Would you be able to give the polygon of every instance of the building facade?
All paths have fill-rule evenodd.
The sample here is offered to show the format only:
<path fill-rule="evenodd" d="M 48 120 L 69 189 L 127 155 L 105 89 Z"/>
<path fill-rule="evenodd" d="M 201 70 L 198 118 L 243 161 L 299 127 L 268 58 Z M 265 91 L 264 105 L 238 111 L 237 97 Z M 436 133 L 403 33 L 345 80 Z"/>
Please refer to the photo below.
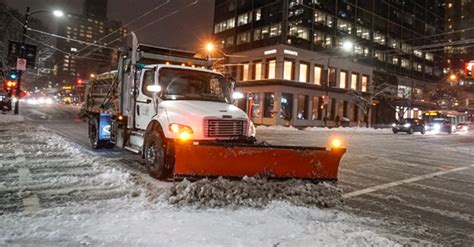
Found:
<path fill-rule="evenodd" d="M 343 119 L 353 125 L 361 121 L 360 114 L 352 111 L 357 111 L 359 100 L 349 97 L 352 91 L 360 91 L 374 88 L 372 84 L 389 84 L 408 95 L 400 96 L 411 98 L 409 107 L 402 99 L 390 110 L 387 105 L 374 102 L 370 121 L 375 124 L 387 124 L 395 119 L 397 110 L 402 110 L 405 117 L 417 117 L 422 109 L 432 107 L 421 102 L 421 96 L 431 84 L 435 83 L 443 76 L 443 51 L 432 51 L 426 48 L 443 38 L 436 35 L 444 32 L 444 1 L 432 0 L 403 1 L 395 0 L 280 0 L 274 1 L 258 0 L 216 0 L 214 33 L 222 48 L 229 56 L 224 67 L 227 72 L 237 79 L 239 88 L 247 93 L 260 92 L 259 97 L 265 98 L 263 90 L 279 81 L 285 85 L 286 89 L 296 89 L 292 94 L 294 110 L 291 124 L 311 126 L 322 124 L 305 116 L 305 121 L 301 121 L 299 106 L 306 105 L 310 113 L 316 109 L 308 106 L 314 103 L 309 98 L 320 95 L 329 97 L 320 97 L 324 102 L 323 110 L 327 121 L 338 122 Z M 283 115 L 281 103 L 288 100 L 277 94 L 275 98 L 274 112 L 279 112 L 274 120 L 261 120 L 262 124 L 282 124 L 278 117 Z M 297 98 L 303 99 L 306 94 L 309 104 L 298 103 Z M 259 99 L 260 111 L 264 110 L 264 100 Z"/>
<path fill-rule="evenodd" d="M 121 27 L 121 23 L 116 21 L 109 20 L 102 14 L 106 13 L 106 7 L 107 1 L 98 1 L 86 0 L 84 4 L 84 13 L 81 15 L 67 14 L 58 27 L 58 34 L 67 38 L 58 40 L 57 46 L 59 51 L 56 54 L 56 61 L 55 70 L 57 75 L 58 81 L 63 84 L 69 84 L 89 79 L 91 75 L 115 69 L 118 61 L 118 49 L 124 42 L 127 35 L 127 30 Z M 88 45 L 92 43 L 101 46 Z"/>

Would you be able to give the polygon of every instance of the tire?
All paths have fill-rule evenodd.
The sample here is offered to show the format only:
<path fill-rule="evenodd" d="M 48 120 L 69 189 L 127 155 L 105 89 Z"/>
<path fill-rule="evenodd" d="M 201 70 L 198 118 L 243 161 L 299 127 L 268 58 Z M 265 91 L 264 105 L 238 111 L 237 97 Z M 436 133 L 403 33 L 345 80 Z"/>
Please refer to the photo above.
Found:
<path fill-rule="evenodd" d="M 414 133 L 414 131 L 412 127 L 408 129 L 407 134 L 411 134 L 410 135 Z"/>
<path fill-rule="evenodd" d="M 423 127 L 420 132 L 420 133 L 424 135 L 426 132 L 425 128 Z"/>
<path fill-rule="evenodd" d="M 449 134 L 452 134 L 452 130 L 450 126 L 447 130 L 448 135 Z"/>
<path fill-rule="evenodd" d="M 398 130 L 394 129 L 392 129 L 392 132 L 395 134 L 399 133 L 398 132 Z"/>
<path fill-rule="evenodd" d="M 99 140 L 99 129 L 98 127 L 99 125 L 97 117 L 89 120 L 89 136 L 90 144 L 92 149 L 100 149 L 104 147 L 105 146 L 105 142 Z"/>
<path fill-rule="evenodd" d="M 166 179 L 171 177 L 172 171 L 166 167 L 166 155 L 167 157 L 166 149 L 167 151 L 166 141 L 164 141 L 161 134 L 157 131 L 153 131 L 148 137 L 145 144 L 144 153 L 144 157 L 147 170 L 151 177 L 162 180 Z"/>

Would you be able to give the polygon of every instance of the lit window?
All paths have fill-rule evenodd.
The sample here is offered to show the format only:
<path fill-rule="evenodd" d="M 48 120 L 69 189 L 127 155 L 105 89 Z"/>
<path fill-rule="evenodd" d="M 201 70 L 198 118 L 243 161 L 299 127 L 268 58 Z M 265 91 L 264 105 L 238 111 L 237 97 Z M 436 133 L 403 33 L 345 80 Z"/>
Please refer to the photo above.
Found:
<path fill-rule="evenodd" d="M 242 70 L 242 81 L 248 81 L 249 79 L 249 64 L 244 64 L 242 68 L 243 72 Z"/>
<path fill-rule="evenodd" d="M 251 22 L 251 13 L 249 12 L 238 16 L 237 21 L 237 26 L 240 26 L 245 25 Z"/>
<path fill-rule="evenodd" d="M 255 69 L 254 73 L 255 73 L 254 79 L 257 80 L 261 80 L 262 78 L 262 64 L 263 63 L 259 62 L 255 64 Z"/>
<path fill-rule="evenodd" d="M 361 91 L 363 92 L 367 92 L 369 80 L 369 77 L 365 75 L 363 75 L 362 78 L 362 84 Z"/>
<path fill-rule="evenodd" d="M 293 62 L 291 61 L 284 61 L 284 70 L 283 79 L 288 80 L 292 80 L 293 78 L 292 73 L 293 75 Z"/>
<path fill-rule="evenodd" d="M 321 85 L 322 71 L 322 67 L 318 66 L 315 66 L 314 69 L 314 84 Z"/>
<path fill-rule="evenodd" d="M 342 32 L 344 32 L 350 34 L 352 33 L 352 24 L 350 22 L 341 20 L 338 20 L 337 29 Z"/>
<path fill-rule="evenodd" d="M 290 24 L 289 33 L 290 36 L 298 37 L 299 38 L 309 40 L 309 29 L 305 27 L 296 25 L 294 24 Z"/>
<path fill-rule="evenodd" d="M 411 68 L 411 65 L 410 60 L 406 59 L 401 59 L 401 67 L 409 69 Z"/>
<path fill-rule="evenodd" d="M 276 60 L 269 60 L 268 62 L 267 75 L 267 79 L 274 79 L 276 76 Z"/>
<path fill-rule="evenodd" d="M 374 42 L 382 45 L 385 45 L 386 41 L 385 36 L 379 33 L 375 32 L 374 35 Z"/>
<path fill-rule="evenodd" d="M 237 45 L 239 45 L 244 44 L 250 42 L 250 32 L 242 32 L 244 33 L 239 33 L 237 36 L 237 43 L 236 41 Z"/>
<path fill-rule="evenodd" d="M 356 26 L 356 36 L 363 38 L 363 39 L 370 40 L 370 33 L 371 33 L 369 29 L 361 27 L 362 26 Z"/>
<path fill-rule="evenodd" d="M 298 95 L 298 103 L 297 107 L 298 107 L 297 119 L 301 120 L 305 120 L 308 119 L 308 110 L 309 100 L 307 95 Z"/>
<path fill-rule="evenodd" d="M 255 21 L 257 21 L 261 20 L 261 9 L 257 9 L 256 11 L 255 9 Z"/>
<path fill-rule="evenodd" d="M 272 93 L 264 93 L 264 112 L 263 117 L 268 118 L 272 118 L 274 114 L 273 107 L 274 109 L 274 94 Z"/>
<path fill-rule="evenodd" d="M 347 84 L 347 72 L 343 71 L 340 71 L 339 86 L 341 88 L 346 88 Z"/>
<path fill-rule="evenodd" d="M 352 73 L 351 80 L 351 86 L 350 88 L 354 90 L 357 90 L 358 78 L 359 78 L 358 74 L 354 73 Z"/>
<path fill-rule="evenodd" d="M 300 63 L 299 80 L 301 82 L 308 82 L 308 66 L 309 68 L 308 64 L 302 63 Z"/>

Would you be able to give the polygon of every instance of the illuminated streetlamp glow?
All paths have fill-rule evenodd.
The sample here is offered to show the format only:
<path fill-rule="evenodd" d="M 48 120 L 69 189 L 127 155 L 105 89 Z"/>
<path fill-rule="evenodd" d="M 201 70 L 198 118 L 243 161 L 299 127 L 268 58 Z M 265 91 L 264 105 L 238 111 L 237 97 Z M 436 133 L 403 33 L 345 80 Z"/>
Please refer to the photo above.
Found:
<path fill-rule="evenodd" d="M 451 74 L 449 78 L 451 79 L 449 80 L 453 80 L 453 81 L 457 79 L 457 76 L 455 74 Z"/>
<path fill-rule="evenodd" d="M 208 43 L 206 46 L 206 49 L 208 52 L 212 52 L 214 49 L 214 45 L 212 43 Z"/>
<path fill-rule="evenodd" d="M 63 17 L 64 15 L 64 13 L 62 11 L 58 10 L 54 10 L 53 13 L 54 16 L 59 17 Z"/>
<path fill-rule="evenodd" d="M 342 49 L 345 51 L 352 51 L 353 47 L 353 43 L 351 41 L 345 40 L 347 41 L 344 41 L 342 45 Z"/>

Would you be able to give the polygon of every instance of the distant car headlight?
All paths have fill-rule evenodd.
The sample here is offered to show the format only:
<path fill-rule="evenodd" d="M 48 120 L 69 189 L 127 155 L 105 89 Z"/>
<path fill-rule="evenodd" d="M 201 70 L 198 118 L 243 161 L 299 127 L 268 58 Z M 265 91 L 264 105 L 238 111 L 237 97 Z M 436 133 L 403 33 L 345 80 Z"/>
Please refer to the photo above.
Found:
<path fill-rule="evenodd" d="M 394 124 L 393 122 L 392 127 L 396 127 L 397 126 L 395 122 Z"/>
<path fill-rule="evenodd" d="M 464 126 L 463 125 L 462 130 L 467 131 L 468 130 L 468 126 Z"/>
<path fill-rule="evenodd" d="M 412 125 L 409 123 L 408 123 L 404 124 L 405 129 L 406 128 L 408 128 Z"/>
<path fill-rule="evenodd" d="M 439 124 L 434 124 L 433 126 L 433 130 L 438 131 L 442 130 L 441 129 L 441 125 Z"/>
<path fill-rule="evenodd" d="M 44 104 L 46 100 L 45 98 L 41 97 L 38 99 L 38 103 L 40 104 Z"/>
<path fill-rule="evenodd" d="M 52 104 L 53 103 L 53 99 L 51 98 L 46 98 L 45 101 L 46 104 Z"/>

